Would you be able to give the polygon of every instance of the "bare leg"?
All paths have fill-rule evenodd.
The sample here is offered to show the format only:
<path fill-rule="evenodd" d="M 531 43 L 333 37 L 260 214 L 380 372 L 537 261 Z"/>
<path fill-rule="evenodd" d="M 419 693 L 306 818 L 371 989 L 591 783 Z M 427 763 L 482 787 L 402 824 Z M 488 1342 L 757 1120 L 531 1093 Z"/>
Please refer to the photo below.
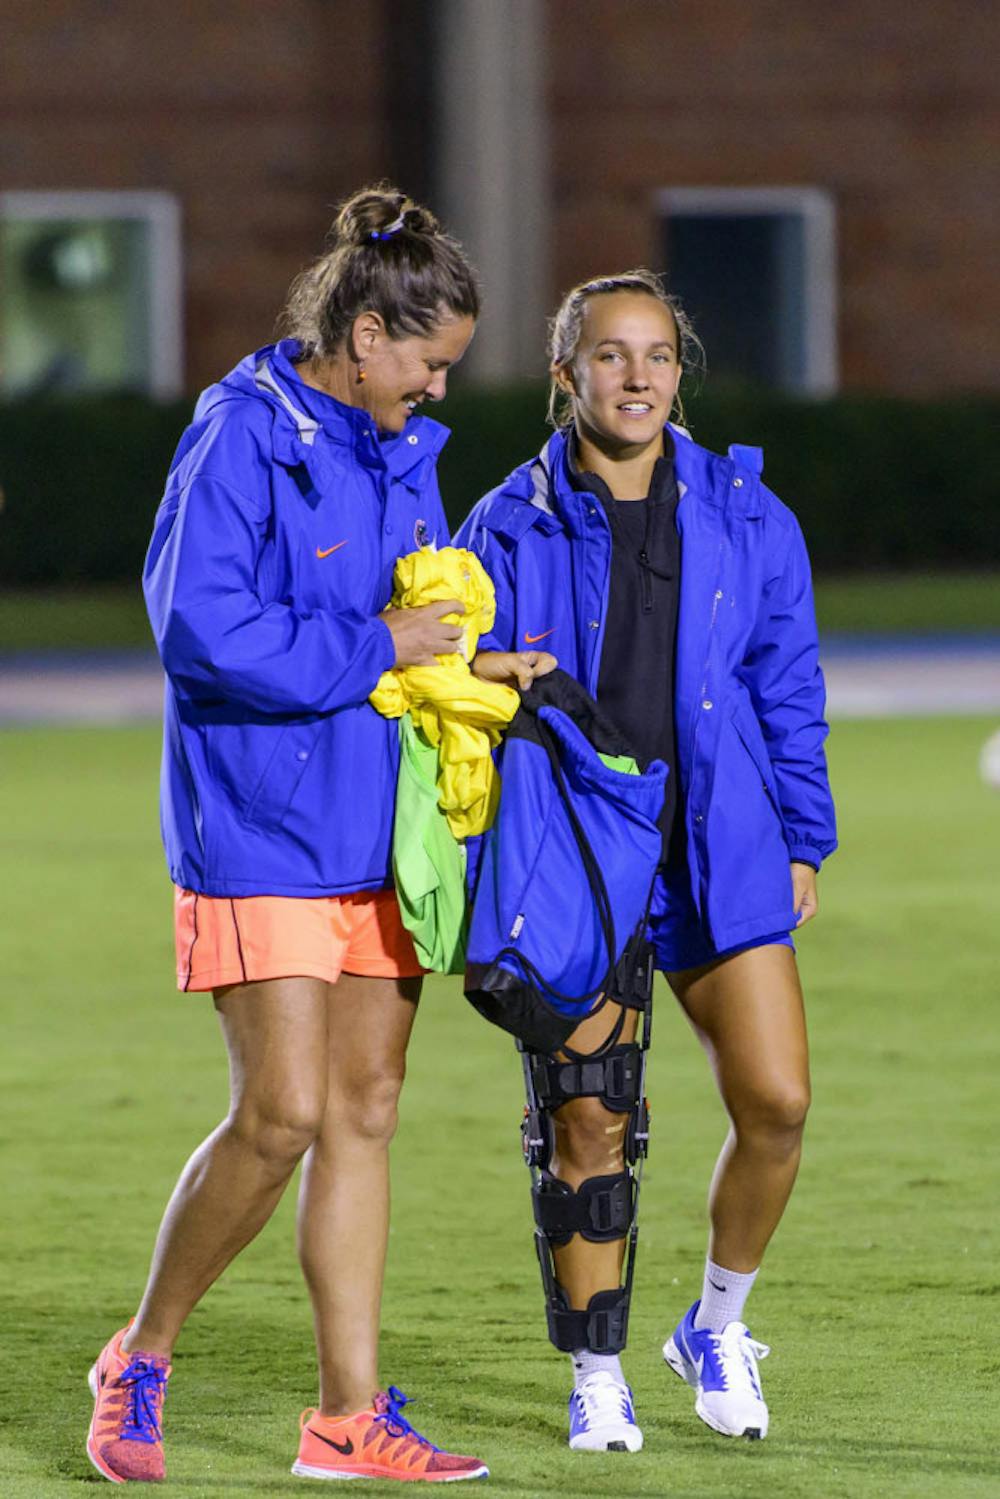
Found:
<path fill-rule="evenodd" d="M 405 1054 L 420 992 L 420 979 L 378 979 L 344 974 L 329 996 L 330 1051 L 327 1102 L 321 1130 L 304 1161 L 298 1211 L 299 1254 L 313 1304 L 320 1373 L 320 1408 L 324 1415 L 346 1414 L 367 1407 L 378 1387 L 378 1338 L 389 1207 L 388 1147 L 396 1126 L 397 1102 L 405 1071 Z"/>
<path fill-rule="evenodd" d="M 709 1198 L 711 1229 L 709 1255 L 717 1264 L 742 1274 L 756 1269 L 787 1204 L 798 1169 L 804 1123 L 810 1100 L 807 1038 L 802 997 L 794 955 L 788 947 L 774 945 L 752 949 L 707 967 L 669 975 L 669 980 L 711 1062 L 724 1104 L 732 1122 L 712 1179 Z"/>
<path fill-rule="evenodd" d="M 555 1146 L 548 1170 L 575 1190 L 589 1177 L 619 1173 L 624 1169 L 624 1140 L 629 1115 L 612 1113 L 595 1097 L 572 1099 L 554 1112 Z M 574 1309 L 585 1309 L 594 1293 L 619 1286 L 625 1239 L 594 1243 L 577 1234 L 564 1246 L 553 1250 L 557 1276 Z M 595 1049 L 609 1032 L 621 1008 L 610 1001 L 597 1015 L 581 1023 L 568 1042 L 572 1049 L 585 1054 Z M 637 1023 L 637 1011 L 627 1011 L 620 1040 L 624 1043 L 634 1040 Z"/>
<path fill-rule="evenodd" d="M 170 1199 L 159 1231 L 147 1285 L 135 1322 L 122 1346 L 169 1356 L 184 1320 L 206 1290 L 270 1217 L 297 1163 L 319 1131 L 325 1105 L 327 1078 L 328 985 L 319 980 L 299 977 L 229 987 L 216 992 L 216 1003 L 229 1053 L 232 1106 L 227 1117 L 190 1158 Z"/>

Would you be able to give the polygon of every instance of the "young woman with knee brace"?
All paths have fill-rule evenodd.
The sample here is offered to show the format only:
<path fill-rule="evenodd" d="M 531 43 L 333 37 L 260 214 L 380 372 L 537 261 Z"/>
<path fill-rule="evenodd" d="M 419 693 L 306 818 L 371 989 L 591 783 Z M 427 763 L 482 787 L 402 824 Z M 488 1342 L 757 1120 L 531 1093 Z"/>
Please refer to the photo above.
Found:
<path fill-rule="evenodd" d="M 652 273 L 641 271 L 589 281 L 566 296 L 553 322 L 550 348 L 554 434 L 541 453 L 478 504 L 458 538 L 479 553 L 497 588 L 497 620 L 483 652 L 542 641 L 617 724 L 641 763 L 661 758 L 670 769 L 663 817 L 664 856 L 654 884 L 647 931 L 655 957 L 709 1058 L 731 1124 L 709 1188 L 710 1235 L 702 1291 L 664 1346 L 664 1359 L 695 1389 L 697 1414 L 720 1434 L 764 1437 L 769 1423 L 756 1365 L 767 1351 L 745 1328 L 744 1304 L 794 1183 L 809 1095 L 806 1031 L 791 931 L 816 915 L 818 866 L 837 844 L 824 755 L 824 700 L 806 551 L 795 516 L 761 483 L 759 450 L 735 448 L 721 458 L 696 445 L 674 417 L 684 362 L 698 347 L 683 312 Z M 620 1279 L 629 1213 L 625 1145 L 630 1116 L 596 1072 L 588 1080 L 543 1058 L 534 1064 L 536 1076 L 570 1078 L 554 1089 L 549 1154 L 538 1195 L 603 1192 L 607 1231 L 549 1238 L 556 1283 L 548 1311 L 552 1341 L 572 1354 L 576 1384 L 569 1402 L 571 1447 L 636 1451 L 643 1443 L 620 1363 L 629 1301 Z M 562 1060 L 597 1050 L 608 1037 L 615 1006 L 609 1003 L 577 1029 Z M 627 1008 L 615 1050 L 627 1057 L 636 1033 L 637 1010 Z"/>
<path fill-rule="evenodd" d="M 156 1481 L 164 1476 L 160 1414 L 175 1341 L 192 1307 L 268 1219 L 301 1160 L 297 1246 L 313 1308 L 319 1368 L 319 1408 L 305 1414 L 294 1473 L 318 1477 L 472 1478 L 486 1473 L 483 1463 L 434 1448 L 407 1423 L 401 1392 L 380 1382 L 377 1365 L 380 1302 L 388 1223 L 388 1152 L 422 974 L 391 889 L 390 845 L 397 769 L 397 729 L 366 701 L 383 671 L 397 663 L 432 664 L 461 634 L 441 619 L 459 604 L 386 612 L 396 557 L 447 536 L 434 468 L 447 432 L 418 409 L 444 396 L 448 371 L 470 343 L 479 307 L 475 277 L 462 251 L 428 213 L 391 188 L 358 192 L 338 212 L 327 252 L 295 281 L 284 317 L 289 337 L 255 352 L 202 396 L 175 458 L 156 520 L 144 578 L 150 618 L 167 677 L 161 821 L 175 898 L 178 988 L 212 993 L 229 1055 L 231 1102 L 227 1116 L 191 1157 L 166 1208 L 139 1312 L 103 1349 L 90 1376 L 96 1403 L 87 1453 L 110 1481 Z"/>

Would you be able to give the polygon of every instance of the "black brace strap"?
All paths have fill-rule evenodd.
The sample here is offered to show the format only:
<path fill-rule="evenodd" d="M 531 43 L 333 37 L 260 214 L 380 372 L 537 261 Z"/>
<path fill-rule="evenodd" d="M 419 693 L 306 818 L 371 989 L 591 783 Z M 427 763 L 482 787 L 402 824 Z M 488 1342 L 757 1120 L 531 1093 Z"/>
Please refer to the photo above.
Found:
<path fill-rule="evenodd" d="M 566 1183 L 543 1171 L 532 1188 L 533 1207 L 537 1226 L 551 1243 L 562 1246 L 577 1232 L 590 1242 L 605 1242 L 623 1238 L 628 1232 L 633 1213 L 634 1179 L 629 1171 L 586 1179 L 575 1191 Z"/>
<path fill-rule="evenodd" d="M 633 1108 L 638 1098 L 642 1068 L 642 1048 L 634 1042 L 615 1046 L 598 1058 L 575 1061 L 561 1061 L 551 1056 L 529 1053 L 532 1081 L 539 1106 L 553 1111 L 571 1099 L 579 1097 L 598 1097 L 611 1112 L 624 1113 Z"/>
<path fill-rule="evenodd" d="M 561 1287 L 556 1286 L 554 1295 L 547 1303 L 548 1336 L 557 1349 L 568 1353 L 583 1348 L 599 1354 L 620 1353 L 625 1347 L 629 1312 L 630 1292 L 621 1288 L 599 1291 L 591 1297 L 586 1310 L 573 1310 L 568 1307 Z"/>

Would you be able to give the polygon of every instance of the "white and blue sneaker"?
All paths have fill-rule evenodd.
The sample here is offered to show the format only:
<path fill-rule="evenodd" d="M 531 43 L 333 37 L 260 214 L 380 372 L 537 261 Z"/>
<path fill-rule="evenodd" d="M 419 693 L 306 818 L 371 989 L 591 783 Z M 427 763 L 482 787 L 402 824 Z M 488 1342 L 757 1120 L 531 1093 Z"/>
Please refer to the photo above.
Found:
<path fill-rule="evenodd" d="M 611 1374 L 603 1370 L 590 1373 L 573 1391 L 569 1399 L 569 1447 L 575 1450 L 637 1452 L 643 1444 L 642 1432 L 636 1423 L 631 1389 Z"/>
<path fill-rule="evenodd" d="M 759 1440 L 768 1434 L 768 1409 L 762 1395 L 756 1363 L 770 1353 L 769 1347 L 753 1339 L 743 1322 L 730 1322 L 721 1333 L 695 1328 L 694 1321 L 700 1303 L 696 1300 L 663 1348 L 663 1356 L 668 1365 L 696 1391 L 695 1413 L 710 1427 L 721 1434 Z"/>

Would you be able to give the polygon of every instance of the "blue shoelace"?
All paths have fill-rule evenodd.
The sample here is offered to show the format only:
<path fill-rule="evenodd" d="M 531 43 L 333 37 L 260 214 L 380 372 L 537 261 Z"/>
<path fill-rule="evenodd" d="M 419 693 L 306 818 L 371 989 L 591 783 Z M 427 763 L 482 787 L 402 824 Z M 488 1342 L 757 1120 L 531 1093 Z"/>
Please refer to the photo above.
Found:
<path fill-rule="evenodd" d="M 406 1404 L 415 1402 L 397 1387 L 390 1385 L 386 1392 L 389 1402 L 387 1411 L 375 1415 L 375 1423 L 384 1423 L 387 1433 L 395 1438 L 411 1436 L 421 1444 L 427 1446 L 433 1451 L 438 1452 L 442 1450 L 417 1431 L 402 1413 L 402 1407 Z"/>
<path fill-rule="evenodd" d="M 120 1435 L 121 1439 L 141 1441 L 152 1444 L 160 1440 L 160 1429 L 156 1410 L 166 1388 L 167 1372 L 165 1368 L 142 1359 L 134 1359 L 122 1373 L 119 1381 L 127 1395 L 126 1408 Z"/>

